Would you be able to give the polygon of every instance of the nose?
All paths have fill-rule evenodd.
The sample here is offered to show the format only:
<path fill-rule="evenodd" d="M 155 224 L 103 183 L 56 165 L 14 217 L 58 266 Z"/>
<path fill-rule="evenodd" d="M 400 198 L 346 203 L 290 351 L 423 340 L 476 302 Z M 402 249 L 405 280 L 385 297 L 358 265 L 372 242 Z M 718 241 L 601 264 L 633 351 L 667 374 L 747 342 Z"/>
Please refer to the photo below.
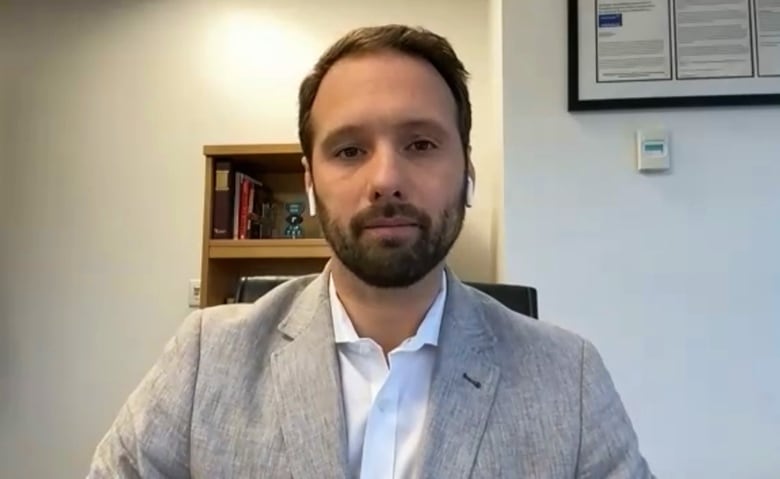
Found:
<path fill-rule="evenodd" d="M 369 163 L 369 198 L 371 202 L 394 200 L 398 201 L 405 199 L 404 186 L 403 159 L 401 155 L 396 152 L 394 148 L 388 147 L 380 147 L 375 150 Z"/>

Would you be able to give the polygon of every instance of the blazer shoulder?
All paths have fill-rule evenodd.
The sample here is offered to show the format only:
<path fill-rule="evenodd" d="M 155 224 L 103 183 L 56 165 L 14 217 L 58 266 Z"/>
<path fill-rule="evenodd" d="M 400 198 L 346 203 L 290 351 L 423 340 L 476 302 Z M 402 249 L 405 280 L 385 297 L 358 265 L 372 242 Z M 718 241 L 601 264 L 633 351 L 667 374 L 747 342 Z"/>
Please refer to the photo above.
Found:
<path fill-rule="evenodd" d="M 578 334 L 551 323 L 526 316 L 509 309 L 488 295 L 479 291 L 473 290 L 480 304 L 484 319 L 497 338 L 498 342 L 513 352 L 533 353 L 535 355 L 541 355 L 555 363 L 566 361 L 581 362 L 584 348 L 590 343 Z"/>

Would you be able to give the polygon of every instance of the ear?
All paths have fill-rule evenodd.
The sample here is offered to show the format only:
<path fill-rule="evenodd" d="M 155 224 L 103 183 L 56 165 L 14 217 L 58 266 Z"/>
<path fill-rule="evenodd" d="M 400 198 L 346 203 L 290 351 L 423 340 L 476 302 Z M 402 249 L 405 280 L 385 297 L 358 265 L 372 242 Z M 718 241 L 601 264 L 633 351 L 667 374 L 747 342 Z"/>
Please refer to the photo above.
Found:
<path fill-rule="evenodd" d="M 316 203 L 313 186 L 313 183 L 310 166 L 308 159 L 305 156 L 301 158 L 301 162 L 304 168 L 304 185 L 306 192 L 308 203 L 308 208 L 310 216 L 316 216 Z"/>

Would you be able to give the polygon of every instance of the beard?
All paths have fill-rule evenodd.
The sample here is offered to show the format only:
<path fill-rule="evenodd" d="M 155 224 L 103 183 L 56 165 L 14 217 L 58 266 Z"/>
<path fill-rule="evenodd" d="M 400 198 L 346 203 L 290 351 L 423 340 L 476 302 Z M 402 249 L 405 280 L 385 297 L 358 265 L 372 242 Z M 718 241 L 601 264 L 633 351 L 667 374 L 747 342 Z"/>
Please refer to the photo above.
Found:
<path fill-rule="evenodd" d="M 324 235 L 337 257 L 354 275 L 367 284 L 379 288 L 405 288 L 418 282 L 446 258 L 460 233 L 465 217 L 465 186 L 457 198 L 447 205 L 436 220 L 412 204 L 400 202 L 381 202 L 373 204 L 352 217 L 347 226 L 340 225 L 332 217 L 327 207 L 314 192 L 318 215 Z M 419 231 L 414 239 L 383 238 L 373 239 L 362 234 L 373 219 L 403 217 L 414 221 Z"/>

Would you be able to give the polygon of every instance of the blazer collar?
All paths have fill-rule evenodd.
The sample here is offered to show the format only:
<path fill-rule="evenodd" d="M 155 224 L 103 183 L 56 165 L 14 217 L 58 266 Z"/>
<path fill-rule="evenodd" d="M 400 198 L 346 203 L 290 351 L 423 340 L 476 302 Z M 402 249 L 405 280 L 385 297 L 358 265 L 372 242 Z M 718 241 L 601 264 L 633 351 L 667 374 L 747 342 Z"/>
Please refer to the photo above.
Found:
<path fill-rule="evenodd" d="M 448 268 L 447 273 L 447 286 L 448 294 L 444 309 L 445 322 L 442 326 L 441 340 L 446 341 L 459 348 L 464 347 L 476 353 L 490 349 L 496 341 L 496 337 L 491 326 L 484 316 L 479 297 L 467 286 Z"/>
<path fill-rule="evenodd" d="M 446 335 L 449 341 L 476 351 L 480 351 L 491 347 L 497 339 L 485 318 L 473 292 L 447 267 L 445 271 L 446 285 L 446 298 L 441 326 L 438 340 L 442 341 Z M 278 329 L 288 337 L 295 338 L 312 326 L 315 318 L 322 318 L 321 313 L 326 310 L 326 318 L 330 318 L 331 312 L 329 289 L 330 267 L 327 263 L 323 270 L 300 294 L 284 319 L 280 322 Z M 332 324 L 327 332 L 333 337 Z"/>
<path fill-rule="evenodd" d="M 471 474 L 497 390 L 500 368 L 494 362 L 492 350 L 496 342 L 496 337 L 486 317 L 478 296 L 448 271 L 448 297 L 445 307 L 440 346 L 431 386 L 426 424 L 426 435 L 422 445 L 421 477 L 446 477 L 450 479 L 468 478 Z"/>
<path fill-rule="evenodd" d="M 323 311 L 327 313 L 326 318 L 330 316 L 330 307 L 328 293 L 328 280 L 330 273 L 329 262 L 320 274 L 315 277 L 299 294 L 292 304 L 287 314 L 278 326 L 278 330 L 293 340 L 315 324 L 321 322 Z M 332 327 L 329 332 L 332 334 Z"/>
<path fill-rule="evenodd" d="M 343 408 L 341 381 L 327 294 L 327 272 L 323 272 L 307 285 L 292 304 L 289 313 L 277 328 L 292 340 L 271 355 L 272 378 L 280 411 L 279 419 L 288 454 L 288 464 L 293 477 L 297 479 L 318 479 L 324 477 L 347 477 L 346 423 Z"/>

